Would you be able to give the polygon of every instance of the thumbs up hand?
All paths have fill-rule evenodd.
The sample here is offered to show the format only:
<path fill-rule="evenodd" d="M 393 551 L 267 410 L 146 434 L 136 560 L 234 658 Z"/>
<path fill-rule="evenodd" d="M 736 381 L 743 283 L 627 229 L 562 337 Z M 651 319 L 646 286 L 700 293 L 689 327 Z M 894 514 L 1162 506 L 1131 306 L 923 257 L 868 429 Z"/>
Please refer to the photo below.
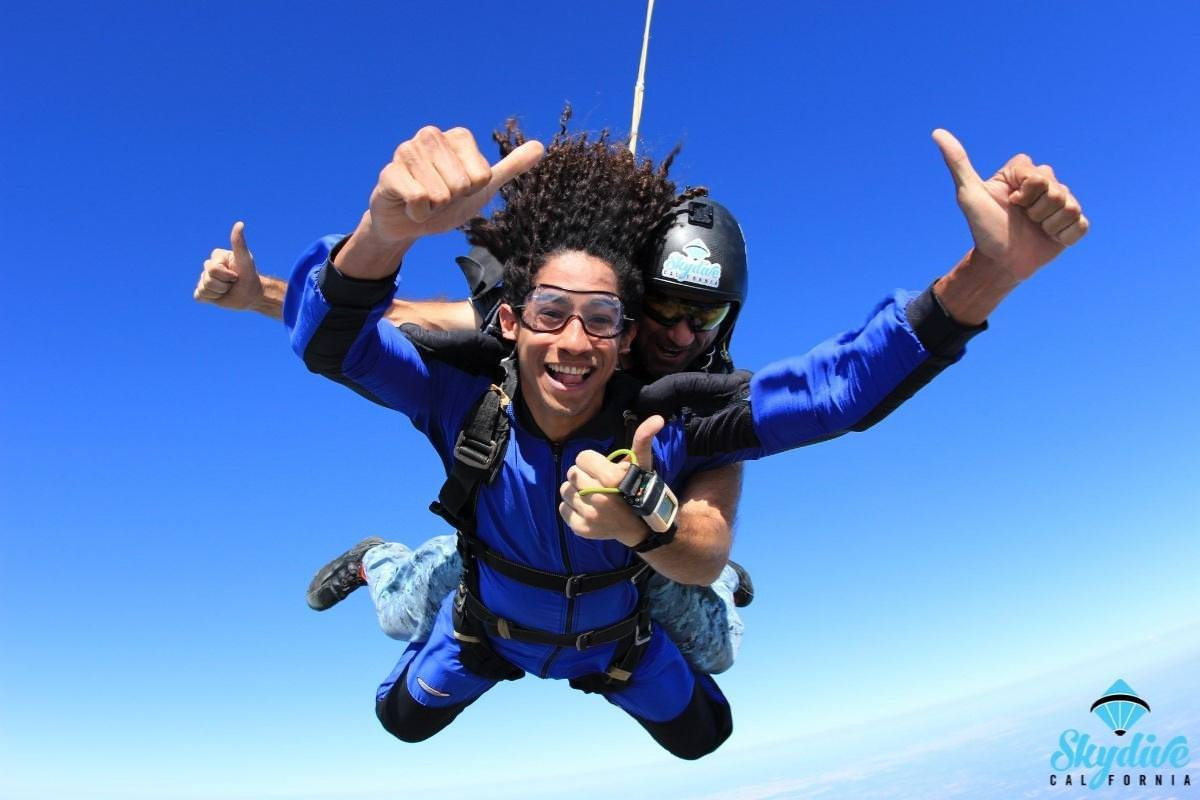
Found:
<path fill-rule="evenodd" d="M 985 260 L 1004 272 L 1012 286 L 1024 281 L 1087 232 L 1089 225 L 1078 201 L 1047 165 L 1035 165 L 1027 155 L 1016 155 L 985 182 L 974 169 L 961 143 L 948 131 L 939 128 L 932 133 L 957 188 L 957 201 L 967 220 L 975 245 L 974 258 Z"/>
<path fill-rule="evenodd" d="M 363 279 L 380 279 L 394 272 L 406 252 L 419 238 L 455 229 L 476 215 L 505 184 L 534 167 L 544 154 L 543 144 L 533 140 L 526 141 L 493 165 L 481 154 L 471 133 L 463 127 L 443 131 L 433 126 L 426 126 L 396 148 L 391 162 L 381 171 L 366 212 L 355 231 L 335 259 L 336 268 L 346 276 Z"/>
<path fill-rule="evenodd" d="M 204 264 L 194 292 L 194 299 L 200 302 L 209 302 L 225 308 L 243 310 L 252 308 L 263 298 L 264 290 L 253 257 L 247 246 L 244 235 L 244 223 L 240 221 L 234 223 L 230 236 L 232 250 L 215 248 Z"/>
<path fill-rule="evenodd" d="M 370 201 L 371 220 L 374 233 L 383 241 L 404 241 L 455 229 L 477 214 L 504 184 L 535 166 L 545 150 L 541 143 L 533 140 L 526 142 L 493 165 L 481 154 L 471 133 L 462 127 L 443 131 L 433 126 L 426 126 L 396 148 L 393 159 L 381 172 Z"/>
<path fill-rule="evenodd" d="M 633 511 L 621 495 L 616 493 L 580 493 L 584 489 L 611 488 L 618 486 L 629 470 L 629 462 L 614 463 L 595 450 L 585 450 L 579 454 L 574 465 L 567 472 L 567 479 L 560 487 L 561 502 L 559 508 L 560 515 L 574 533 L 584 538 L 600 540 L 615 539 L 632 548 L 647 538 L 651 531 L 644 521 Z M 655 435 L 666 425 L 663 417 L 655 415 L 642 422 L 634 433 L 632 449 L 636 455 L 638 465 L 647 470 L 653 469 L 652 443 Z"/>

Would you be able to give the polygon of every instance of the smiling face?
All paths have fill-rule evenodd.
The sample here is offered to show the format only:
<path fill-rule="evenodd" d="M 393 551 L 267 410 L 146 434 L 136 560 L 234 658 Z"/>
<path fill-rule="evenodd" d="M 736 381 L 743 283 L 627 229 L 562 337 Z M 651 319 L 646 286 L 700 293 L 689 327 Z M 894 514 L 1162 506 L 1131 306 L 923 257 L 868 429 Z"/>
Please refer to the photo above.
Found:
<path fill-rule="evenodd" d="M 693 332 L 684 319 L 670 326 L 663 325 L 644 315 L 640 323 L 640 332 L 634 344 L 641 364 L 651 377 L 656 378 L 682 371 L 709 348 L 717 338 L 720 330 Z"/>
<path fill-rule="evenodd" d="M 525 325 L 511 306 L 505 304 L 500 307 L 500 323 L 504 337 L 515 342 L 522 396 L 534 420 L 551 441 L 561 441 L 593 418 L 602 406 L 606 384 L 615 371 L 620 355 L 627 352 L 635 330 L 632 325 L 615 338 L 602 338 L 589 335 L 578 317 L 571 318 L 563 329 L 555 333 L 536 332 Z M 534 276 L 534 285 L 549 285 L 574 292 L 602 292 L 616 296 L 619 292 L 618 279 L 613 269 L 606 261 L 578 251 L 567 251 L 550 257 Z"/>

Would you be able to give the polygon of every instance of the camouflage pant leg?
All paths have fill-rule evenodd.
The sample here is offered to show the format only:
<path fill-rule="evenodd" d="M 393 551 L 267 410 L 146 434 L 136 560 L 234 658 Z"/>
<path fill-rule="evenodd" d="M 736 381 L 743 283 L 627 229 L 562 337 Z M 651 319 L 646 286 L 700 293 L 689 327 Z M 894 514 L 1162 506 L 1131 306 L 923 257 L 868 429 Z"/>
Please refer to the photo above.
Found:
<path fill-rule="evenodd" d="M 400 543 L 386 543 L 368 550 L 363 559 L 364 571 L 381 628 L 390 637 L 405 641 L 424 641 L 430 634 L 440 606 L 446 595 L 457 589 L 462 568 L 461 559 L 456 548 L 456 536 L 451 534 L 432 538 L 413 550 Z"/>
<path fill-rule="evenodd" d="M 717 674 L 731 667 L 740 648 L 744 625 L 733 602 L 733 594 L 739 583 L 734 569 L 726 565 L 717 581 L 709 586 L 682 585 L 657 575 L 651 580 L 649 596 L 651 616 L 676 644 L 689 664 L 702 673 Z"/>

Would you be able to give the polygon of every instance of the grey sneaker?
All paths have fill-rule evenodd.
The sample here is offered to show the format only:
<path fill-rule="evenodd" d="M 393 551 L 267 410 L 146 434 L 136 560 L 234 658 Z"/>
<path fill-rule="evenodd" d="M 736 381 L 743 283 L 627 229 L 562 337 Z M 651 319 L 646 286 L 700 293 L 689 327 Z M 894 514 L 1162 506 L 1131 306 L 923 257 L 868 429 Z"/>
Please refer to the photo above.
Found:
<path fill-rule="evenodd" d="M 727 563 L 735 572 L 739 580 L 739 585 L 733 594 L 734 606 L 740 608 L 750 605 L 754 597 L 754 590 L 752 581 L 749 574 L 744 567 L 731 560 Z"/>
<path fill-rule="evenodd" d="M 308 606 L 316 611 L 327 610 L 346 598 L 352 592 L 366 583 L 361 573 L 362 558 L 369 549 L 385 543 L 382 538 L 371 537 L 361 541 L 349 550 L 335 558 L 320 569 L 313 578 L 308 588 L 306 598 Z"/>

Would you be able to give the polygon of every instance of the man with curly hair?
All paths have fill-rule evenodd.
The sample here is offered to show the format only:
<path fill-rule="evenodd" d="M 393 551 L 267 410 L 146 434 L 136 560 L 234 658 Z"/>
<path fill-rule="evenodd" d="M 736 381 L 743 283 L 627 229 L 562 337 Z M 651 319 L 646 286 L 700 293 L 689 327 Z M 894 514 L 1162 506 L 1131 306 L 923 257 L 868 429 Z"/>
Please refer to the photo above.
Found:
<path fill-rule="evenodd" d="M 600 495 L 585 502 L 574 485 L 585 479 L 573 465 L 583 452 L 611 449 L 638 387 L 632 379 L 610 386 L 620 355 L 629 349 L 642 288 L 633 257 L 678 197 L 663 165 L 658 170 L 602 137 L 594 141 L 560 132 L 539 164 L 542 147 L 511 126 L 501 141 L 502 161 L 490 169 L 467 131 L 425 128 L 398 148 L 392 163 L 385 167 L 360 226 L 319 264 L 320 246 L 301 259 L 288 293 L 284 318 L 308 367 L 407 414 L 448 462 L 466 414 L 497 376 L 486 337 L 460 339 L 476 356 L 447 364 L 447 352 L 429 333 L 378 323 L 394 287 L 395 266 L 418 237 L 466 225 L 471 244 L 485 246 L 505 262 L 505 303 L 500 310 L 501 332 L 515 345 L 517 388 L 507 409 L 513 431 L 498 476 L 478 492 L 474 534 L 502 558 L 549 573 L 597 573 L 688 557 L 688 540 L 634 554 L 652 532 L 625 504 Z M 474 595 L 447 598 L 428 641 L 412 644 L 378 694 L 377 712 L 386 729 L 407 742 L 431 737 L 498 680 L 529 671 L 544 677 L 580 679 L 610 671 L 616 652 L 639 638 L 640 659 L 629 681 L 605 697 L 634 716 L 663 746 L 682 758 L 697 758 L 720 746 L 732 729 L 728 705 L 711 677 L 693 672 L 661 630 L 634 620 L 640 586 L 627 579 L 576 597 L 553 599 L 480 562 Z M 455 625 L 453 600 L 477 605 L 488 620 L 484 637 Z M 640 427 L 633 443 L 647 467 L 662 446 L 651 442 L 664 421 L 657 416 Z M 505 205 L 488 219 L 471 218 L 498 189 Z M 566 527 L 560 516 L 574 499 L 590 515 Z M 492 651 L 487 666 L 472 652 L 482 646 Z"/>
<path fill-rule="evenodd" d="M 668 483 L 697 459 L 754 459 L 873 424 L 962 355 L 966 341 L 982 329 L 986 316 L 1012 289 L 1085 233 L 1088 224 L 1075 201 L 1048 170 L 1018 155 L 986 183 L 975 173 L 957 140 L 942 130 L 936 133 L 976 245 L 953 270 L 919 295 L 899 292 L 881 302 L 864 325 L 798 358 L 775 363 L 753 376 L 678 376 L 645 388 L 616 371 L 619 355 L 629 347 L 641 286 L 632 261 L 647 236 L 647 223 L 662 216 L 677 199 L 665 172 L 606 141 L 559 133 L 540 162 L 541 145 L 510 129 L 498 164 L 489 168 L 467 130 L 426 128 L 400 146 L 383 172 L 357 230 L 327 254 L 319 247 L 298 262 L 285 313 L 294 348 L 310 368 L 407 415 L 429 439 L 451 471 L 461 457 L 457 445 L 476 404 L 495 395 L 496 423 L 510 431 L 502 458 L 477 490 L 466 526 L 484 549 L 457 595 L 446 599 L 428 641 L 411 645 L 377 694 L 377 712 L 386 729 L 407 742 L 431 737 L 500 680 L 531 672 L 598 692 L 635 718 L 662 746 L 681 758 L 699 758 L 718 747 L 733 729 L 728 705 L 712 678 L 689 669 L 674 645 L 639 613 L 637 579 L 593 584 L 587 592 L 549 592 L 541 584 L 627 573 L 689 555 L 689 544 L 609 492 L 618 485 L 649 487 L 656 475 Z M 505 369 L 492 339 L 445 338 L 379 323 L 389 301 L 399 261 L 417 239 L 467 223 L 470 241 L 485 245 L 506 259 L 506 301 L 500 308 L 501 333 L 513 344 L 514 362 Z M 628 408 L 679 410 L 669 400 L 691 389 L 688 405 L 702 413 L 646 417 L 633 435 L 632 448 L 647 476 L 601 456 L 619 444 Z M 506 205 L 486 220 L 473 217 L 497 190 Z M 724 393 L 706 406 L 703 394 Z"/>
<path fill-rule="evenodd" d="M 666 216 L 646 221 L 649 247 L 637 255 L 642 275 L 653 291 L 629 353 L 622 358 L 623 366 L 647 381 L 685 370 L 731 372 L 728 343 L 745 295 L 745 246 L 738 223 L 726 209 L 708 198 L 703 187 L 681 192 Z M 741 481 L 741 466 L 733 463 L 680 475 L 679 539 L 696 543 L 686 553 L 658 566 L 649 589 L 651 614 L 680 648 L 689 664 L 702 672 L 717 674 L 731 668 L 739 649 L 744 626 L 736 608 L 750 603 L 754 591 L 746 570 L 728 560 Z M 371 537 L 355 548 L 356 560 L 373 564 L 371 593 L 383 632 L 403 642 L 427 639 L 442 599 L 457 585 L 462 563 L 453 535 L 436 536 L 416 547 Z M 456 303 L 394 300 L 384 316 L 395 325 L 414 323 L 430 330 L 459 331 L 486 329 L 498 335 L 497 309 L 503 297 L 502 262 L 514 245 L 484 231 L 470 256 L 458 258 L 473 291 L 471 300 Z M 287 282 L 259 273 L 246 244 L 243 224 L 236 223 L 231 233 L 231 250 L 215 249 L 205 264 L 194 293 L 196 300 L 282 319 Z M 727 277 L 715 289 L 696 286 L 661 275 L 663 258 L 698 236 L 718 253 Z M 367 583 L 356 569 L 347 571 L 337 558 L 314 576 L 306 600 L 314 610 L 325 611 Z M 492 136 L 504 153 L 519 147 L 526 139 L 513 122 Z M 326 237 L 311 257 L 331 248 L 341 237 Z M 559 122 L 562 138 L 572 111 L 568 104 Z M 665 176 L 675 156 L 674 150 L 657 168 Z M 599 133 L 599 143 L 609 142 L 607 131 Z M 694 212 L 708 217 L 693 225 Z"/>

